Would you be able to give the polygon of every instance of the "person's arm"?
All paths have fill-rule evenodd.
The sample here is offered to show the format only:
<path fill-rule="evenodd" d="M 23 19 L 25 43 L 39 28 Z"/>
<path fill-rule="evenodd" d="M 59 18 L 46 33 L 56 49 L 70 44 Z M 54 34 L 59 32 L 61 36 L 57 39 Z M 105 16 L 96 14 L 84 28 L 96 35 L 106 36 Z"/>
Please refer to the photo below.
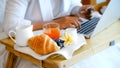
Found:
<path fill-rule="evenodd" d="M 32 22 L 34 32 L 36 30 L 38 30 L 43 29 L 43 25 L 47 23 L 52 23 L 50 22 L 58 23 L 60 25 L 60 29 L 73 28 L 80 28 L 80 24 L 77 22 L 82 22 L 78 17 L 72 16 L 65 16 L 63 17 L 57 18 L 51 21 L 43 22 Z"/>
<path fill-rule="evenodd" d="M 43 29 L 43 25 L 47 23 L 52 23 L 50 22 L 58 23 L 60 25 L 60 29 L 73 28 L 80 28 L 80 24 L 77 22 L 81 22 L 81 21 L 78 17 L 72 16 L 64 16 L 66 17 L 62 17 L 52 20 L 53 21 L 43 22 L 32 22 L 34 32 L 36 30 L 38 30 Z"/>
<path fill-rule="evenodd" d="M 61 13 L 57 16 L 59 17 L 60 14 L 60 16 L 61 17 L 54 20 L 54 21 L 59 24 L 60 24 L 60 28 L 62 29 L 69 28 L 73 27 L 80 28 L 80 24 L 79 25 L 78 21 L 81 22 L 78 20 L 81 20 L 77 17 L 71 16 L 69 16 L 72 10 L 74 7 L 79 6 L 80 7 L 81 6 L 80 1 L 81 0 L 64 0 L 63 3 L 63 7 L 60 7 L 63 9 L 59 12 Z M 67 15 L 68 15 L 68 16 L 64 16 Z"/>
<path fill-rule="evenodd" d="M 53 21 L 59 24 L 61 29 L 72 28 L 80 28 L 80 26 L 79 22 L 83 22 L 77 17 L 73 16 L 67 16 L 59 18 L 58 18 Z"/>
<path fill-rule="evenodd" d="M 89 19 L 90 19 L 91 15 L 91 11 L 93 10 L 93 6 L 89 5 L 80 5 L 82 6 L 78 5 L 80 2 L 80 0 L 71 0 L 73 5 L 74 4 L 76 5 L 72 8 L 71 13 L 71 15 L 73 15 L 84 18 Z M 77 2 L 78 2 L 78 3 L 77 4 Z"/>
<path fill-rule="evenodd" d="M 91 14 L 93 10 L 93 6 L 89 5 L 84 5 L 79 9 L 78 16 L 80 17 L 88 19 L 91 19 Z"/>
<path fill-rule="evenodd" d="M 7 34 L 9 31 L 10 30 L 15 30 L 16 26 L 24 25 L 28 25 L 31 24 L 31 21 L 24 19 L 28 5 L 30 1 L 31 0 L 8 0 L 6 6 L 5 14 L 4 21 L 4 30 Z"/>

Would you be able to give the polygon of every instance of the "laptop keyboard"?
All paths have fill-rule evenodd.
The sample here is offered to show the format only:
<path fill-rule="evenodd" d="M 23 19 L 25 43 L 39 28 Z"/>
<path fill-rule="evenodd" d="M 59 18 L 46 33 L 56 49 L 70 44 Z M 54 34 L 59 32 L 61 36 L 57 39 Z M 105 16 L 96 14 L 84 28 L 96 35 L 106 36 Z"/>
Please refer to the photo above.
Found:
<path fill-rule="evenodd" d="M 93 31 L 97 24 L 100 19 L 100 18 L 95 17 L 93 18 L 92 19 L 81 24 L 81 28 L 77 29 L 77 32 L 81 34 L 86 34 L 86 35 L 92 32 L 93 32 Z"/>

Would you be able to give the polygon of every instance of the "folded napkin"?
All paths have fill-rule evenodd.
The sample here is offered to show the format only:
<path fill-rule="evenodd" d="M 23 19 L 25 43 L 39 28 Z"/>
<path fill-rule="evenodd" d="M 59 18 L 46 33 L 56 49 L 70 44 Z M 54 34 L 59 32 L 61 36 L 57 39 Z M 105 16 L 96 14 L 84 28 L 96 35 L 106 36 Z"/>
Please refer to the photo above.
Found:
<path fill-rule="evenodd" d="M 14 49 L 18 51 L 29 55 L 35 58 L 40 60 L 44 60 L 48 57 L 54 54 L 59 54 L 66 58 L 66 59 L 70 59 L 71 58 L 73 53 L 74 53 L 74 51 L 78 49 L 85 44 L 86 44 L 86 41 L 83 35 L 82 34 L 78 34 L 78 39 L 80 40 L 76 41 L 78 42 L 67 46 L 63 48 L 58 51 L 45 55 L 41 55 L 34 52 L 31 48 L 27 46 L 28 47 L 22 47 L 18 45 L 16 45 L 15 44 Z M 37 31 L 39 32 L 35 32 L 33 33 L 39 34 L 43 32 L 41 31 Z"/>

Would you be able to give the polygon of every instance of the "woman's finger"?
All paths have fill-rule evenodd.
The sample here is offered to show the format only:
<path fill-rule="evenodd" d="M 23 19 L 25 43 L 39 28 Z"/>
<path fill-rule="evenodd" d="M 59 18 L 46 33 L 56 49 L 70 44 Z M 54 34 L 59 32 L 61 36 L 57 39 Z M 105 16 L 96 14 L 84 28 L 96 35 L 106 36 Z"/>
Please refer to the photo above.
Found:
<path fill-rule="evenodd" d="M 80 28 L 80 25 L 78 20 L 74 20 L 74 25 L 77 27 L 75 28 Z"/>
<path fill-rule="evenodd" d="M 71 24 L 67 24 L 69 25 L 65 28 L 69 28 L 67 27 L 71 28 L 75 28 L 75 25 Z"/>
<path fill-rule="evenodd" d="M 73 26 L 74 24 L 74 27 L 79 28 L 80 28 L 80 23 L 79 25 L 80 21 L 79 23 L 79 18 L 77 18 L 73 20 L 70 22 Z"/>

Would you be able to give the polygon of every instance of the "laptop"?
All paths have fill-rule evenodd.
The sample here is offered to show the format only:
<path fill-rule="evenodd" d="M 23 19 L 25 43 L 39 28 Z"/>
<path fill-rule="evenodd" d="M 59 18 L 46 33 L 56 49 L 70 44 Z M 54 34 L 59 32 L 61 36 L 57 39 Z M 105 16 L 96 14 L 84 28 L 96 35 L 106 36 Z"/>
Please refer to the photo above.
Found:
<path fill-rule="evenodd" d="M 89 26 L 91 27 L 85 30 L 90 31 L 88 32 L 84 32 L 82 33 L 82 31 L 86 31 L 82 29 L 86 27 L 85 26 L 81 27 L 82 28 L 77 29 L 78 33 L 85 35 L 84 36 L 88 38 L 92 37 L 103 30 L 104 29 L 106 28 L 116 21 L 120 18 L 120 8 L 119 10 L 120 4 L 119 5 L 120 1 L 120 0 L 111 0 L 104 12 L 102 16 L 103 17 L 98 18 L 94 18 L 87 22 L 87 23 L 92 22 L 92 20 L 94 24 L 97 24 L 93 26 Z M 89 29 L 92 28 L 94 29 L 91 30 Z M 85 24 L 86 22 L 82 23 Z"/>

